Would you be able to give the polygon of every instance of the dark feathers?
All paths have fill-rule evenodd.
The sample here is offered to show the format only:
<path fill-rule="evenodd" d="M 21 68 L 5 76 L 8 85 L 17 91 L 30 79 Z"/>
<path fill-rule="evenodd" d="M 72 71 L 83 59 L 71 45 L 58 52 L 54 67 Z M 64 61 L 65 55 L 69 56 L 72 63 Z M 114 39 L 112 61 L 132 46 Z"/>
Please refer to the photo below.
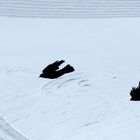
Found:
<path fill-rule="evenodd" d="M 129 100 L 134 101 L 140 101 L 140 83 L 139 81 L 139 86 L 135 88 L 136 87 L 132 87 L 132 90 L 130 92 L 131 99 Z"/>
<path fill-rule="evenodd" d="M 39 76 L 43 78 L 48 78 L 52 79 L 57 78 L 67 73 L 73 72 L 74 70 L 74 68 L 72 66 L 68 65 L 67 64 L 64 68 L 60 69 L 59 68 L 60 65 L 66 61 L 62 60 L 61 61 L 57 61 L 51 64 L 50 64 L 43 70 L 41 75 Z"/>

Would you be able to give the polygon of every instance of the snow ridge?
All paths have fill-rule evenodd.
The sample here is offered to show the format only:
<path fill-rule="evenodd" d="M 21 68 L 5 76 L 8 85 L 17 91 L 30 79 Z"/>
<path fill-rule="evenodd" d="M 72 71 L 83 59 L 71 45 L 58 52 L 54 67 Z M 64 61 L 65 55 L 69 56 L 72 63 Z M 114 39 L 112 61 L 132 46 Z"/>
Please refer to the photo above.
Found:
<path fill-rule="evenodd" d="M 63 18 L 67 17 L 74 18 L 80 17 L 79 18 L 87 17 L 86 18 L 90 17 L 94 18 L 115 17 L 139 17 L 140 15 L 140 1 L 136 0 L 111 0 L 113 1 L 107 0 L 99 0 L 101 1 L 95 0 L 72 0 L 74 1 L 68 0 L 57 0 L 59 1 L 53 0 L 54 1 L 46 0 L 0 0 L 0 16 L 5 16 L 24 17 L 44 18 Z"/>

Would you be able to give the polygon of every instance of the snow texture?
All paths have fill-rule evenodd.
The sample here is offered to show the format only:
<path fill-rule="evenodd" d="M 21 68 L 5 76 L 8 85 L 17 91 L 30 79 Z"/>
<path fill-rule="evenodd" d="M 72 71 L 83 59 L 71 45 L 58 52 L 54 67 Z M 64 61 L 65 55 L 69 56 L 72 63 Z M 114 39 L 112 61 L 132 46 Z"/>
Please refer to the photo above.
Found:
<path fill-rule="evenodd" d="M 140 102 L 131 102 L 129 93 L 132 87 L 137 85 L 140 79 L 140 66 L 139 62 L 140 58 L 139 51 L 140 53 L 140 30 L 140 19 L 136 18 L 116 19 L 45 19 L 5 18 L 0 17 L 0 117 L 0 140 L 87 140 L 134 140 L 139 140 L 140 136 L 139 130 L 140 126 Z M 39 75 L 44 67 L 53 62 L 62 59 L 66 60 L 66 63 L 70 63 L 75 68 L 75 72 L 63 76 L 57 79 L 52 80 L 39 78 Z"/>
<path fill-rule="evenodd" d="M 84 18 L 101 18 L 120 17 L 140 17 L 140 1 L 138 0 L 0 0 L 0 16 L 20 17 L 47 18 Z"/>
<path fill-rule="evenodd" d="M 0 118 L 0 140 L 29 140 L 27 139 L 21 135 L 15 130 L 1 117 Z"/>

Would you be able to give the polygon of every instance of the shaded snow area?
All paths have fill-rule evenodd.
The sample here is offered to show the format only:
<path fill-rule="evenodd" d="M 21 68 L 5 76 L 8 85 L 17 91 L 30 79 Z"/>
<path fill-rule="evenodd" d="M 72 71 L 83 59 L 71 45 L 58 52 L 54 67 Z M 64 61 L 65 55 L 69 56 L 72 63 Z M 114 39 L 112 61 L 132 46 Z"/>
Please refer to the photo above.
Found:
<path fill-rule="evenodd" d="M 43 18 L 63 18 L 67 17 L 72 18 L 82 18 L 80 17 L 89 18 L 97 18 L 122 17 L 140 17 L 140 1 L 138 0 L 0 0 L 0 16 L 21 17 Z"/>
<path fill-rule="evenodd" d="M 140 135 L 139 131 L 140 127 L 140 102 L 131 102 L 129 93 L 133 85 L 137 86 L 140 79 L 140 54 L 140 19 L 135 18 L 115 19 L 50 19 L 0 18 L 0 117 L 0 140 L 86 140 L 140 140 Z M 54 80 L 39 78 L 40 73 L 48 64 L 61 59 L 65 60 L 67 64 L 71 64 L 75 68 L 75 72 L 68 74 Z M 62 67 L 67 65 L 63 63 Z"/>

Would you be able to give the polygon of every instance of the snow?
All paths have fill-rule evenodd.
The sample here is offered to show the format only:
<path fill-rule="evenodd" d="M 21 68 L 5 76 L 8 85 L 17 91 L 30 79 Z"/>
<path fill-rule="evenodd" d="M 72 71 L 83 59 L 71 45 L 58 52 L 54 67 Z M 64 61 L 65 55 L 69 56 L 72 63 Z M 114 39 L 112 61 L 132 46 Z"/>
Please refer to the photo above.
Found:
<path fill-rule="evenodd" d="M 139 140 L 140 136 L 139 130 L 140 124 L 139 125 L 140 117 L 139 102 L 131 102 L 129 94 L 132 86 L 137 86 L 140 79 L 140 71 L 139 38 L 140 34 L 139 30 L 140 18 L 110 19 L 44 19 L 8 18 L 0 17 L 0 81 L 0 140 L 48 140 L 123 140 L 125 139 L 130 140 L 134 139 Z M 53 62 L 62 59 L 66 60 L 66 63 L 70 63 L 74 67 L 76 71 L 54 80 L 39 78 L 39 75 L 44 67 Z"/>
<path fill-rule="evenodd" d="M 126 17 L 140 17 L 140 4 L 139 0 L 0 0 L 0 16 L 20 17 L 44 18 L 93 18 L 97 18 Z"/>

